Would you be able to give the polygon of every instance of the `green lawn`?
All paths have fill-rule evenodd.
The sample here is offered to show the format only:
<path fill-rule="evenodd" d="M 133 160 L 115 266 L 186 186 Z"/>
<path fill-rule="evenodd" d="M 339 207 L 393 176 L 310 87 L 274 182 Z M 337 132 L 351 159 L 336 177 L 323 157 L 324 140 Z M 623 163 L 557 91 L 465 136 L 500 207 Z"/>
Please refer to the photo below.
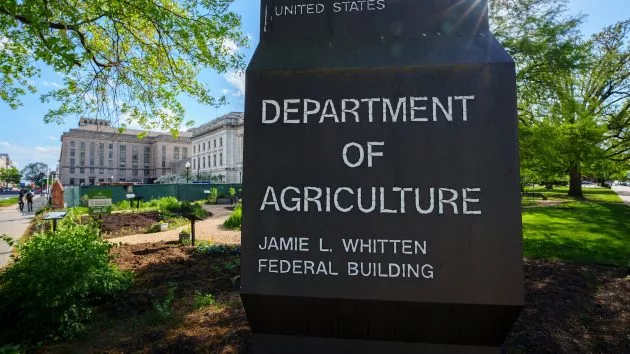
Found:
<path fill-rule="evenodd" d="M 560 188 L 548 192 L 544 188 L 535 190 L 546 194 L 550 200 L 562 200 L 560 205 L 541 207 L 528 207 L 523 209 L 523 227 L 524 253 L 525 257 L 535 258 L 556 259 L 589 263 L 630 266 L 630 207 L 624 204 L 614 191 L 607 189 L 584 188 L 586 201 L 579 201 L 566 197 L 567 188 Z"/>
<path fill-rule="evenodd" d="M 17 204 L 18 200 L 18 197 L 14 197 L 12 198 L 11 198 L 0 200 L 0 207 L 4 207 L 13 205 Z"/>

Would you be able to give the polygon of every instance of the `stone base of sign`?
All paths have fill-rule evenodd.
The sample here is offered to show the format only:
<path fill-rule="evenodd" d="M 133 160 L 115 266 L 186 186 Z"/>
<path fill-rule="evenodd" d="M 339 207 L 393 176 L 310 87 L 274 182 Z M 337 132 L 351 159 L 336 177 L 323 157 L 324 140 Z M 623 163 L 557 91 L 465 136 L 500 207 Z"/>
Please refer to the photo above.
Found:
<path fill-rule="evenodd" d="M 521 306 L 510 306 L 470 304 L 429 303 L 413 302 L 337 299 L 262 295 L 240 293 L 253 334 L 268 334 L 315 338 L 341 338 L 350 340 L 371 341 L 442 344 L 490 348 L 501 346 L 521 310 Z M 292 353 L 302 353 L 300 350 Z"/>
<path fill-rule="evenodd" d="M 336 339 L 330 338 L 318 338 L 254 334 L 253 339 L 254 344 L 251 351 L 245 354 L 323 354 L 382 354 L 386 353 L 399 354 L 418 354 L 422 353 L 441 354 L 500 354 L 500 348 L 496 347 L 465 346 L 392 342 Z"/>

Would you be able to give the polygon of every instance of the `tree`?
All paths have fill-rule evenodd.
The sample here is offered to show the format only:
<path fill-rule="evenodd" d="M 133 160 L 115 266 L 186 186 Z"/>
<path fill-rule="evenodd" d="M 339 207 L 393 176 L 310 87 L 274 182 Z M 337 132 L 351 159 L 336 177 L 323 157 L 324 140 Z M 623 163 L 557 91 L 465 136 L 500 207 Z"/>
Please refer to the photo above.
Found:
<path fill-rule="evenodd" d="M 21 175 L 19 171 L 14 167 L 10 167 L 12 168 L 0 169 L 0 181 L 1 181 L 7 184 L 19 184 L 21 179 Z"/>
<path fill-rule="evenodd" d="M 566 16 L 566 0 L 493 0 L 491 8 L 494 32 L 517 62 L 517 84 L 519 91 L 518 101 L 522 173 L 531 179 L 543 180 L 561 175 L 568 176 L 570 181 L 569 196 L 582 197 L 582 171 L 588 166 L 592 166 L 602 160 L 627 160 L 630 156 L 630 136 L 628 130 L 630 123 L 628 101 L 630 97 L 628 86 L 628 21 L 604 29 L 587 41 L 579 33 L 580 17 Z"/>
<path fill-rule="evenodd" d="M 44 163 L 39 162 L 33 163 L 27 165 L 21 172 L 25 180 L 33 182 L 36 186 L 41 187 L 45 186 L 48 170 L 48 166 Z"/>
<path fill-rule="evenodd" d="M 203 104 L 215 105 L 223 103 L 226 99 L 213 97 L 209 87 L 198 80 L 200 70 L 207 67 L 221 72 L 243 69 L 243 59 L 237 48 L 247 44 L 247 39 L 240 31 L 240 17 L 227 10 L 233 0 L 93 0 L 87 1 L 3 0 L 0 6 L 0 98 L 14 108 L 20 106 L 20 97 L 27 91 L 36 91 L 29 79 L 39 75 L 38 62 L 43 62 L 64 76 L 64 86 L 41 96 L 44 102 L 57 101 L 61 106 L 49 111 L 43 119 L 47 122 L 60 121 L 70 115 L 87 116 L 103 119 L 116 120 L 123 116 L 147 129 L 171 130 L 174 134 L 183 122 L 184 110 L 179 98 L 185 94 Z"/>

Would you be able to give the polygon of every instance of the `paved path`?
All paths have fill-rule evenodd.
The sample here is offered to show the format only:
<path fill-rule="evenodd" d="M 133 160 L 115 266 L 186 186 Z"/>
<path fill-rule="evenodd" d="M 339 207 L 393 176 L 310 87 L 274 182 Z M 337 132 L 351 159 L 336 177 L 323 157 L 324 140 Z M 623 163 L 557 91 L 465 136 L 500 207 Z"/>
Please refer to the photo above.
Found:
<path fill-rule="evenodd" d="M 199 221 L 195 223 L 196 236 L 196 240 L 211 241 L 215 243 L 232 244 L 240 244 L 241 232 L 224 228 L 223 223 L 232 212 L 223 206 L 211 206 L 207 208 L 213 213 L 212 217 L 203 221 Z M 179 241 L 179 232 L 186 227 L 181 227 L 177 229 L 164 232 L 149 234 L 140 234 L 107 239 L 113 243 L 137 244 L 164 241 Z"/>
<path fill-rule="evenodd" d="M 626 186 L 613 186 L 612 188 L 621 198 L 626 204 L 630 205 L 630 187 Z"/>
<path fill-rule="evenodd" d="M 32 219 L 35 215 L 35 212 L 44 206 L 46 201 L 46 197 L 37 197 L 34 201 L 34 212 L 26 213 L 20 213 L 17 205 L 1 208 L 0 209 L 0 235 L 5 234 L 12 237 L 15 240 L 19 240 L 23 235 L 27 229 Z M 12 251 L 12 247 L 8 246 L 4 241 L 0 241 L 0 268 L 4 267 L 8 262 Z"/>

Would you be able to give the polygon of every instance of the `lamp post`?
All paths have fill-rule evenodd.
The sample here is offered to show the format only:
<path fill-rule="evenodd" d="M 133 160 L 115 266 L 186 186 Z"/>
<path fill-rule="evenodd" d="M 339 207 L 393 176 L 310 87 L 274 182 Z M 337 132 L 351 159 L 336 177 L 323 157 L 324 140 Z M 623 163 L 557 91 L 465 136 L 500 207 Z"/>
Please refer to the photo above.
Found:
<path fill-rule="evenodd" d="M 190 169 L 191 165 L 190 162 L 187 161 L 185 165 L 186 169 L 186 174 L 187 184 L 189 183 Z"/>
<path fill-rule="evenodd" d="M 114 181 L 114 177 L 112 174 L 111 178 L 111 182 L 113 185 Z"/>

